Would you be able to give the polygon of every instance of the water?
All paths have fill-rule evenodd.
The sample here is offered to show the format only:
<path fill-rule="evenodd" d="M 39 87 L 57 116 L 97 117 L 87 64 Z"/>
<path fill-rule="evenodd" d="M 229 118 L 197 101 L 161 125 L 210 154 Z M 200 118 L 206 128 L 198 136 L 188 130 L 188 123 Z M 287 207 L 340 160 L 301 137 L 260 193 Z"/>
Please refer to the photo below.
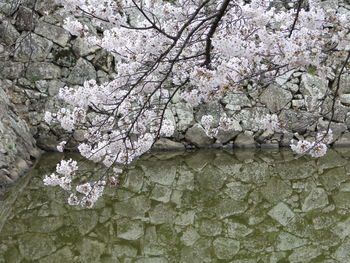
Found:
<path fill-rule="evenodd" d="M 67 194 L 57 188 L 43 187 L 42 176 L 54 169 L 55 163 L 63 156 L 57 154 L 45 155 L 30 175 L 10 189 L 0 201 L 0 262 L 12 263 L 18 262 L 27 263 L 31 262 L 50 263 L 74 262 L 155 263 L 177 262 L 186 263 L 221 262 L 247 263 L 266 262 L 350 262 L 350 149 L 331 150 L 325 157 L 318 159 L 302 158 L 290 161 L 293 156 L 289 151 L 267 152 L 254 151 L 173 153 L 149 155 L 136 163 L 123 178 L 122 185 L 117 188 L 109 188 L 93 209 L 84 210 L 66 205 Z"/>

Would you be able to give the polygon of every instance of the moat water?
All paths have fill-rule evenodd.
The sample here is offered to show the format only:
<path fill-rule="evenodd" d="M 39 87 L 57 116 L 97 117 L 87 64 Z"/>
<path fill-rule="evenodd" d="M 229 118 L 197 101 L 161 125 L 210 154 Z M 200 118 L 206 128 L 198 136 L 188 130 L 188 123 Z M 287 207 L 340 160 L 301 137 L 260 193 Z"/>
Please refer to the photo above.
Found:
<path fill-rule="evenodd" d="M 0 200 L 0 262 L 11 263 L 65 263 L 76 262 L 129 263 L 184 263 L 225 262 L 234 263 L 281 262 L 350 262 L 350 149 L 340 148 L 328 152 L 327 156 L 317 159 L 303 157 L 296 160 L 290 151 L 202 151 L 186 153 L 166 153 L 150 154 L 137 161 L 122 176 L 120 186 L 106 189 L 104 196 L 98 201 L 93 209 L 83 209 L 67 205 L 68 194 L 57 187 L 45 187 L 42 182 L 44 175 L 53 171 L 57 162 L 65 156 L 61 154 L 45 154 L 29 174 L 9 189 Z"/>

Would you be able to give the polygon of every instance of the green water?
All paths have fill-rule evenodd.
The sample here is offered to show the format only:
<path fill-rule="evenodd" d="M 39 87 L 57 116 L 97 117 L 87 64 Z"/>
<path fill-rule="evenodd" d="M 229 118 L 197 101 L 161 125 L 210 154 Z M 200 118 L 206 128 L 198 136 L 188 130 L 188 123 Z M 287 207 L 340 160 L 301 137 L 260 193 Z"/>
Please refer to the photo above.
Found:
<path fill-rule="evenodd" d="M 268 262 L 350 262 L 350 149 L 331 150 L 325 157 L 318 159 L 302 158 L 291 161 L 293 155 L 288 151 L 266 152 L 251 151 L 174 153 L 149 155 L 136 163 L 122 178 L 122 185 L 117 188 L 109 188 L 93 209 L 85 210 L 66 205 L 67 194 L 58 188 L 44 187 L 42 183 L 43 175 L 53 170 L 56 163 L 63 155 L 46 154 L 28 176 L 12 187 L 0 201 L 0 262 L 12 263 L 16 262 L 65 263 L 73 262 L 156 263 L 178 262 L 185 263 L 224 262 L 245 263 Z"/>

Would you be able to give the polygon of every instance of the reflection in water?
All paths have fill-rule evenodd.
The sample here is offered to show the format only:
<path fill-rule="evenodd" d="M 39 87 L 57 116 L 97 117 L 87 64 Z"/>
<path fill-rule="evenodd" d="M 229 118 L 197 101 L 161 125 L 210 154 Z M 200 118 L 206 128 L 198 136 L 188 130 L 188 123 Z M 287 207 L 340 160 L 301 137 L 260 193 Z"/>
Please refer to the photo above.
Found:
<path fill-rule="evenodd" d="M 206 152 L 158 154 L 149 155 L 138 161 L 128 172 L 119 188 L 109 188 L 93 209 L 87 210 L 68 206 L 66 193 L 57 188 L 44 187 L 42 183 L 43 174 L 53 168 L 60 155 L 46 155 L 27 179 L 10 189 L 6 199 L 0 201 L 0 262 L 38 262 L 42 263 L 81 262 L 120 262 L 155 263 L 178 262 L 188 263 L 219 262 L 245 262 L 350 262 L 350 189 L 349 166 L 350 150 L 338 149 L 329 152 L 325 157 L 316 160 L 304 158 L 291 161 L 283 161 L 292 158 L 290 151 L 268 152 L 240 151 L 230 152 Z M 11 205 L 12 211 L 5 210 Z M 18 191 L 26 183 L 24 190 Z"/>

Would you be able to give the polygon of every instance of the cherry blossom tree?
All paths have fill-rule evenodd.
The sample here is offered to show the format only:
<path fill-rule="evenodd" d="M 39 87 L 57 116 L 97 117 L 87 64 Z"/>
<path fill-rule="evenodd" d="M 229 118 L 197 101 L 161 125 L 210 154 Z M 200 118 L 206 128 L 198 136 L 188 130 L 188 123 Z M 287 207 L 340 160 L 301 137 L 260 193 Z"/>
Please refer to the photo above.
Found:
<path fill-rule="evenodd" d="M 113 54 L 116 62 L 114 79 L 107 83 L 98 83 L 94 80 L 88 80 L 80 88 L 66 87 L 60 90 L 59 97 L 69 105 L 55 113 L 46 112 L 45 119 L 48 123 L 59 123 L 68 133 L 77 128 L 85 130 L 85 142 L 80 144 L 78 148 L 81 155 L 95 162 L 101 162 L 116 174 L 108 179 L 104 176 L 97 180 L 71 187 L 78 172 L 77 163 L 71 160 L 63 161 L 57 165 L 57 171 L 44 179 L 45 185 L 58 185 L 71 192 L 69 204 L 91 207 L 102 193 L 107 182 L 116 183 L 123 168 L 150 149 L 158 137 L 172 137 L 175 128 L 172 122 L 166 118 L 166 109 L 176 94 L 192 105 L 218 101 L 227 94 L 241 90 L 248 81 L 263 86 L 279 76 L 296 69 L 314 70 L 320 78 L 338 78 L 334 87 L 334 97 L 339 87 L 339 79 L 349 59 L 350 50 L 349 29 L 350 22 L 336 11 L 321 9 L 315 0 L 290 2 L 286 7 L 276 7 L 274 1 L 262 0 L 241 1 L 237 0 L 178 0 L 174 1 L 146 0 L 57 0 L 63 6 L 66 17 L 64 27 L 74 36 L 83 37 L 88 44 L 100 47 Z M 325 155 L 331 134 L 329 128 L 325 132 L 320 132 L 314 142 L 302 141 L 292 143 L 292 149 L 301 154 L 309 153 L 315 157 Z M 263 121 L 270 130 L 285 131 L 276 115 L 268 115 Z M 208 115 L 202 117 L 202 125 L 210 137 L 218 131 L 212 127 L 213 117 Z M 228 116 L 221 116 L 219 125 L 220 129 L 229 130 L 233 122 Z M 92 33 L 82 19 L 87 16 L 99 29 L 99 33 Z M 58 144 L 58 150 L 64 151 L 65 141 Z"/>

